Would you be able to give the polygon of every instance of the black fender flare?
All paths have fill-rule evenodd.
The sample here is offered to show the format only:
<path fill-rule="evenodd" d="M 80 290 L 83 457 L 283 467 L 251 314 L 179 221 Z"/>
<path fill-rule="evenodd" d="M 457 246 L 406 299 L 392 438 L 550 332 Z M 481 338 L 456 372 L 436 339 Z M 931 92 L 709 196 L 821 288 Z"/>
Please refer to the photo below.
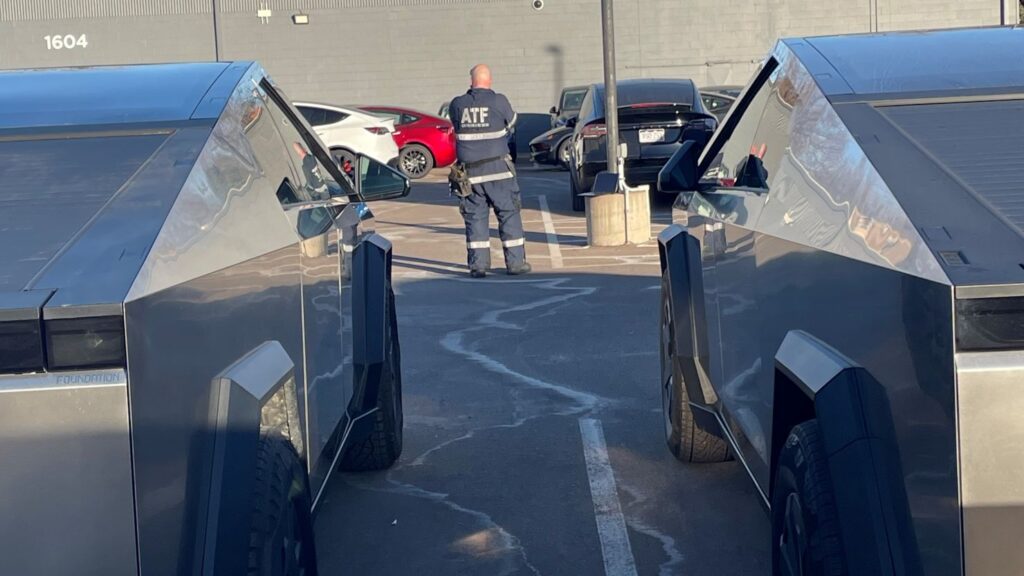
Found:
<path fill-rule="evenodd" d="M 803 401 L 820 428 L 831 475 L 842 537 L 850 574 L 893 575 L 918 575 L 923 574 L 905 486 L 892 412 L 885 389 L 869 372 L 824 342 L 802 331 L 791 331 L 786 335 L 775 357 L 776 379 L 773 403 L 772 448 L 772 491 L 774 487 L 774 468 L 787 435 L 798 419 L 807 419 L 798 406 Z"/>
<path fill-rule="evenodd" d="M 392 244 L 380 234 L 368 234 L 356 247 L 353 254 L 352 299 L 353 337 L 353 395 L 348 408 L 348 415 L 352 421 L 371 421 L 360 417 L 376 409 L 386 358 L 386 340 L 393 320 L 387 313 L 389 306 L 392 263 Z"/>
<path fill-rule="evenodd" d="M 710 355 L 707 337 L 707 317 L 705 309 L 701 247 L 699 241 L 678 224 L 673 224 L 659 234 L 658 240 L 661 268 L 667 279 L 668 291 L 675 329 L 675 355 L 679 360 L 690 403 L 699 409 L 694 412 L 695 423 L 706 431 L 722 437 L 720 426 L 712 409 L 718 400 L 713 388 L 701 384 L 698 361 L 706 370 L 710 369 Z"/>
<path fill-rule="evenodd" d="M 256 460 L 262 425 L 279 429 L 292 443 L 301 458 L 306 458 L 302 427 L 299 416 L 294 363 L 278 341 L 267 341 L 252 350 L 215 377 L 212 382 L 204 467 L 200 471 L 207 488 L 201 491 L 197 520 L 195 565 L 202 565 L 201 574 L 208 575 L 245 573 L 248 567 L 249 525 L 255 481 Z"/>

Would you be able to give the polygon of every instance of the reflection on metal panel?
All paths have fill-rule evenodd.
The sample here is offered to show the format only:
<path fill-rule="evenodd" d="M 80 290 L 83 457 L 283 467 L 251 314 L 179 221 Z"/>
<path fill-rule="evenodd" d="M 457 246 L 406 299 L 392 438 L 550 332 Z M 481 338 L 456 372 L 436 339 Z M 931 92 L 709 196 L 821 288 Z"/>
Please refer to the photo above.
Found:
<path fill-rule="evenodd" d="M 1024 550 L 1019 543 L 1020 528 L 1024 523 L 1024 484 L 1021 480 L 1021 462 L 1024 457 L 1024 395 L 1020 392 L 1024 379 L 1024 352 L 1018 351 L 957 354 L 961 484 L 964 531 L 965 570 L 970 574 L 1001 575 L 1019 574 L 1024 562 Z"/>
<path fill-rule="evenodd" d="M 282 145 L 269 116 L 263 112 L 265 104 L 256 84 L 265 75 L 260 67 L 254 65 L 239 82 L 168 217 L 126 300 L 130 301 L 146 295 L 282 248 L 297 241 L 295 229 L 283 212 L 275 193 L 283 175 L 291 172 L 283 167 L 287 159 L 281 151 Z M 256 152 L 263 149 L 269 152 L 261 155 Z"/>
<path fill-rule="evenodd" d="M 202 475 L 211 439 L 208 418 L 212 379 L 254 348 L 267 341 L 278 341 L 295 364 L 295 380 L 299 387 L 303 381 L 302 369 L 301 277 L 299 267 L 299 247 L 295 245 L 236 265 L 226 264 L 221 270 L 125 304 L 131 387 L 132 428 L 139 521 L 139 547 L 145 574 L 194 574 L 195 539 L 199 533 L 196 517 L 202 496 L 207 493 L 209 478 Z M 304 391 L 296 390 L 300 419 L 305 416 Z"/>
<path fill-rule="evenodd" d="M 788 132 L 788 143 L 782 151 L 766 143 L 765 164 L 769 171 L 770 192 L 757 228 L 763 233 L 949 285 L 947 277 L 903 209 L 811 77 L 796 58 L 786 58 L 772 82 L 771 121 L 779 131 Z"/>
<path fill-rule="evenodd" d="M 124 370 L 0 377 L 0 462 L 0 489 L 6 496 L 0 500 L 0 535 L 5 543 L 0 561 L 0 573 L 27 576 L 87 574 L 136 575 L 135 525 L 126 381 Z"/>

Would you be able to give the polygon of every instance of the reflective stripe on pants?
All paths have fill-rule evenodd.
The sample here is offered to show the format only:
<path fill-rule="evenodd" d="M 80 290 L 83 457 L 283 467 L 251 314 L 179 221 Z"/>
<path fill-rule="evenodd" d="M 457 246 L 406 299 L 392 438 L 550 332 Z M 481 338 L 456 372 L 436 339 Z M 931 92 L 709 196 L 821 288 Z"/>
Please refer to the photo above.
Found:
<path fill-rule="evenodd" d="M 525 240 L 520 211 L 519 192 L 508 183 L 515 183 L 513 179 L 473 185 L 473 194 L 460 200 L 460 211 L 464 218 L 466 230 L 468 266 L 472 270 L 486 270 L 490 268 L 490 242 L 489 215 L 492 207 L 497 217 L 499 232 L 502 243 L 506 267 L 521 266 L 525 261 Z"/>

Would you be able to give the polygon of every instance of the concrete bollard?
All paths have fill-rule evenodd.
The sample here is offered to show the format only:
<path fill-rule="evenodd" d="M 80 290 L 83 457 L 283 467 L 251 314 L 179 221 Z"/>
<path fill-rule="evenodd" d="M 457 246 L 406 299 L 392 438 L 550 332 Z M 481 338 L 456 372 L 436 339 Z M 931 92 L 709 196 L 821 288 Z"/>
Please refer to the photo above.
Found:
<path fill-rule="evenodd" d="M 586 211 L 588 244 L 592 246 L 622 246 L 627 244 L 625 205 L 626 194 L 614 193 L 610 194 L 600 194 L 586 197 Z M 628 244 L 638 244 L 650 241 L 651 231 L 649 185 L 630 189 L 628 193 L 629 203 L 629 225 Z"/>

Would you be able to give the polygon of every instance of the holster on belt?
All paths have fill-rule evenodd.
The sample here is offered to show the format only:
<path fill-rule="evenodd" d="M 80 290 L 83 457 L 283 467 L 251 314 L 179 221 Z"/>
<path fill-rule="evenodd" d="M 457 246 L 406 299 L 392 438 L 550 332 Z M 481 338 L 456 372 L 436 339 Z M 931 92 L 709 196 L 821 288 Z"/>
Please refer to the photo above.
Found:
<path fill-rule="evenodd" d="M 448 179 L 451 192 L 456 196 L 462 198 L 469 197 L 472 193 L 472 185 L 470 184 L 467 166 L 456 161 L 451 167 Z"/>
<path fill-rule="evenodd" d="M 510 172 L 514 178 L 516 175 L 516 169 L 515 164 L 510 155 L 506 155 L 504 158 Z"/>

